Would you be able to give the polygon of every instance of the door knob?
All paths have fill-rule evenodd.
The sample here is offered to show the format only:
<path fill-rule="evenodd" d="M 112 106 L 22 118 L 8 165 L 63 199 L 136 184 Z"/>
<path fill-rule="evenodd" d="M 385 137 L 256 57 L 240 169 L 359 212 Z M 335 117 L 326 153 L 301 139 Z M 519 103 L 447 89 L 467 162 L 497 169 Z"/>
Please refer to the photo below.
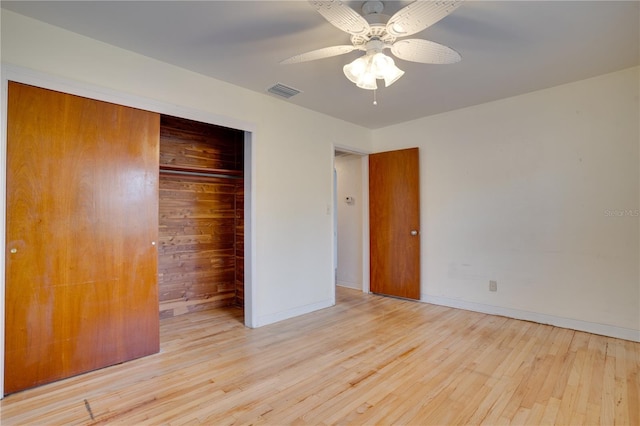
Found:
<path fill-rule="evenodd" d="M 412 235 L 410 236 L 417 236 L 419 232 L 416 230 L 411 230 L 410 234 Z"/>

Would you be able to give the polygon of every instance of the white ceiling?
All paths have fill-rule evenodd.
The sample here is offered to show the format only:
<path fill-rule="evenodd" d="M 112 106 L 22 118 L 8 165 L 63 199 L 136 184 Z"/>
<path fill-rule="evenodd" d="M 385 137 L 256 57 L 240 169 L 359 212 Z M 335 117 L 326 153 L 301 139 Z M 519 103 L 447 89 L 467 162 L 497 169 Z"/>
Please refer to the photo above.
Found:
<path fill-rule="evenodd" d="M 640 1 L 468 1 L 446 18 L 411 38 L 424 38 L 452 47 L 462 55 L 462 61 L 452 65 L 428 65 L 396 60 L 396 64 L 407 73 L 391 87 L 377 90 L 378 106 L 372 104 L 373 92 L 355 87 L 342 73 L 342 66 L 358 56 L 357 52 L 312 62 L 290 65 L 279 65 L 281 60 L 299 53 L 334 45 L 349 44 L 349 36 L 330 24 L 305 1 L 70 1 L 2 1 L 2 7 L 101 41 L 262 93 L 277 82 L 299 89 L 302 93 L 286 101 L 369 128 L 378 128 L 417 118 L 533 91 L 614 71 L 640 64 Z M 387 1 L 384 12 L 390 15 L 411 1 Z M 359 12 L 363 1 L 345 1 Z"/>

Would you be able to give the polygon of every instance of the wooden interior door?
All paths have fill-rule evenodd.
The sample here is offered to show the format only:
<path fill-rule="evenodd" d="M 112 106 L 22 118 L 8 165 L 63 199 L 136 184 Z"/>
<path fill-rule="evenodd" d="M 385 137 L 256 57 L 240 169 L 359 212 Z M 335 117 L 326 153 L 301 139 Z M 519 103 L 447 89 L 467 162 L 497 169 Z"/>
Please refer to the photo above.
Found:
<path fill-rule="evenodd" d="M 420 299 L 420 223 L 419 174 L 419 153 L 418 148 L 373 154 L 369 156 L 370 243 L 370 290 L 374 293 L 412 299 Z"/>
<path fill-rule="evenodd" d="M 6 394 L 157 352 L 159 348 L 159 329 L 157 284 L 158 176 L 159 116 L 153 113 L 10 82 L 8 92 L 7 146 L 7 194 L 5 348 L 5 377 L 4 390 Z"/>

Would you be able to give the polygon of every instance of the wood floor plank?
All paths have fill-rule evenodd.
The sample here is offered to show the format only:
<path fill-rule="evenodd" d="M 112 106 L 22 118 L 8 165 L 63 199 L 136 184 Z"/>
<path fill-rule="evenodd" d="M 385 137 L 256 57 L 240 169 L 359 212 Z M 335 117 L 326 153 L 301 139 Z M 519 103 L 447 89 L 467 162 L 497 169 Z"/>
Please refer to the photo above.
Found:
<path fill-rule="evenodd" d="M 640 424 L 640 343 L 632 342 L 517 320 L 367 294 L 338 287 L 336 306 L 254 330 L 243 327 L 243 310 L 231 307 L 196 312 L 161 320 L 161 353 L 11 395 L 0 402 L 2 425 L 35 424 L 195 425 L 200 424 L 230 425 L 419 424 L 590 424 Z"/>

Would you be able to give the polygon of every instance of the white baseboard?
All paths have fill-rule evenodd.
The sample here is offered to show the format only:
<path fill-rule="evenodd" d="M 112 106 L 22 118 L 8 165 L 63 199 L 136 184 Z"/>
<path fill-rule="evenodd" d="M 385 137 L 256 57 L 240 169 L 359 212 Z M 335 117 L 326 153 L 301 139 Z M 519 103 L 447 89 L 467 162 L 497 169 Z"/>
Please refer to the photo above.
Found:
<path fill-rule="evenodd" d="M 354 289 L 358 290 L 362 290 L 362 286 L 360 283 L 356 283 L 344 281 L 337 281 L 336 284 L 338 286 Z"/>
<path fill-rule="evenodd" d="M 638 342 L 640 342 L 640 330 L 631 329 L 615 326 L 561 317 L 539 313 L 472 302 L 431 295 L 421 294 L 421 301 L 427 303 L 494 315 L 498 315 L 516 319 L 525 320 L 545 324 L 617 338 Z"/>
<path fill-rule="evenodd" d="M 326 308 L 335 305 L 335 299 L 332 298 L 319 302 L 294 308 L 294 309 L 287 310 L 265 315 L 258 315 L 256 327 L 259 327 L 274 323 L 312 312 L 317 310 Z"/>

